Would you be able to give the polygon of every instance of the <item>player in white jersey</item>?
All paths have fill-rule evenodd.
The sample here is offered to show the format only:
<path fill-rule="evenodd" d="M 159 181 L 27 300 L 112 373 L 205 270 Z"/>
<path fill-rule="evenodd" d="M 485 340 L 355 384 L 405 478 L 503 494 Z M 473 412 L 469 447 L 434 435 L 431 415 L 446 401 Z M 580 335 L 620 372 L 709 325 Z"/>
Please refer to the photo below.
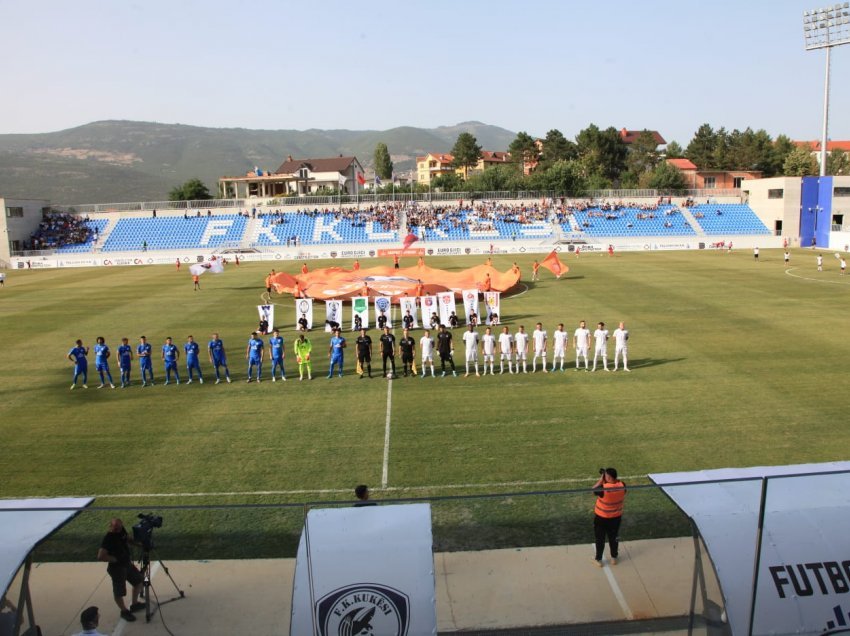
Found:
<path fill-rule="evenodd" d="M 529 336 L 525 331 L 523 325 L 519 325 L 518 332 L 514 335 L 515 349 L 516 372 L 519 373 L 520 361 L 522 361 L 522 372 L 527 374 L 526 366 L 528 346 Z"/>
<path fill-rule="evenodd" d="M 564 327 L 563 323 L 559 323 L 556 330 L 553 334 L 553 366 L 552 371 L 556 371 L 556 362 L 560 357 L 560 370 L 564 372 L 565 352 L 568 341 L 568 334 L 564 331 Z"/>
<path fill-rule="evenodd" d="M 594 330 L 595 348 L 592 371 L 596 371 L 597 359 L 600 355 L 602 357 L 603 365 L 605 371 L 609 371 L 607 364 L 607 341 L 610 333 L 605 328 L 604 322 L 599 322 L 595 331 Z"/>
<path fill-rule="evenodd" d="M 500 353 L 500 374 L 504 372 L 504 362 L 506 359 L 508 363 L 509 373 L 514 374 L 511 358 L 513 347 L 513 338 L 509 332 L 508 327 L 504 326 L 498 340 Z"/>
<path fill-rule="evenodd" d="M 574 345 L 576 353 L 576 366 L 575 368 L 578 372 L 580 365 L 580 358 L 584 358 L 585 371 L 589 371 L 588 355 L 588 351 L 590 336 L 590 332 L 586 327 L 586 321 L 580 321 L 580 326 L 574 331 Z"/>
<path fill-rule="evenodd" d="M 819 254 L 816 259 L 817 265 L 817 271 L 821 272 L 822 270 L 823 272 L 823 259 L 822 255 Z"/>
<path fill-rule="evenodd" d="M 475 372 L 476 376 L 480 376 L 478 364 L 478 353 L 479 335 L 474 329 L 473 325 L 469 323 L 468 331 L 464 333 L 462 338 L 465 344 L 466 349 L 465 366 L 466 370 L 465 377 L 469 376 L 470 363 L 474 363 Z"/>
<path fill-rule="evenodd" d="M 494 376 L 494 361 L 496 346 L 496 339 L 492 332 L 491 328 L 487 327 L 481 341 L 484 367 L 483 374 L 487 375 L 487 363 L 490 362 L 490 374 Z"/>
<path fill-rule="evenodd" d="M 546 360 L 547 352 L 547 332 L 542 327 L 542 323 L 538 322 L 535 330 L 532 334 L 532 339 L 534 347 L 533 367 L 531 371 L 536 373 L 537 359 L 542 356 L 543 366 L 543 372 L 548 373 Z"/>
<path fill-rule="evenodd" d="M 427 367 L 430 363 L 431 376 L 435 378 L 435 371 L 433 358 L 434 340 L 431 338 L 429 330 L 425 330 L 423 337 L 419 341 L 422 363 L 422 373 L 421 378 L 426 377 L 427 371 Z"/>
<path fill-rule="evenodd" d="M 613 333 L 615 344 L 614 371 L 618 371 L 618 359 L 622 354 L 623 366 L 623 371 L 631 371 L 628 367 L 628 346 L 629 332 L 625 328 L 624 322 L 620 322 L 618 327 Z"/>

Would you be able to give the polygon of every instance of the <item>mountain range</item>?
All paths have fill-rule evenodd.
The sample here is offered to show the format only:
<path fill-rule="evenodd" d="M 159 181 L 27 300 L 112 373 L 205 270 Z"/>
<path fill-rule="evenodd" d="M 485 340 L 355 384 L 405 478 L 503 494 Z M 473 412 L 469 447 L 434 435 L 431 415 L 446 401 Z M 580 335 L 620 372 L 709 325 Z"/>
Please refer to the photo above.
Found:
<path fill-rule="evenodd" d="M 236 128 L 210 128 L 176 124 L 111 120 L 95 122 L 62 131 L 33 134 L 0 134 L 0 197 L 46 199 L 58 204 L 166 200 L 170 189 L 196 177 L 202 180 L 215 196 L 218 177 L 242 175 L 256 166 L 273 171 L 290 155 L 297 158 L 355 155 L 366 168 L 371 167 L 376 143 L 387 143 L 397 174 L 415 168 L 415 157 L 430 152 L 449 152 L 461 132 L 471 132 L 485 150 L 505 150 L 516 135 L 512 131 L 475 121 L 434 128 L 399 127 L 383 131 L 321 130 L 255 130 Z"/>

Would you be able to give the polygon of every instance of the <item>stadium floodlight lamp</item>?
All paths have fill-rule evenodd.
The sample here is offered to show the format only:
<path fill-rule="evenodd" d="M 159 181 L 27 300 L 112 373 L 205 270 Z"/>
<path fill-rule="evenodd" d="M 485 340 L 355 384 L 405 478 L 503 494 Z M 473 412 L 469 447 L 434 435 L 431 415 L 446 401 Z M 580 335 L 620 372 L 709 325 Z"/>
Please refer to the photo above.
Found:
<path fill-rule="evenodd" d="M 821 8 L 803 11 L 804 44 L 806 50 L 826 49 L 826 57 L 824 93 L 823 121 L 820 154 L 820 175 L 825 177 L 826 169 L 828 130 L 829 100 L 831 48 L 850 43 L 850 2 L 844 2 Z"/>

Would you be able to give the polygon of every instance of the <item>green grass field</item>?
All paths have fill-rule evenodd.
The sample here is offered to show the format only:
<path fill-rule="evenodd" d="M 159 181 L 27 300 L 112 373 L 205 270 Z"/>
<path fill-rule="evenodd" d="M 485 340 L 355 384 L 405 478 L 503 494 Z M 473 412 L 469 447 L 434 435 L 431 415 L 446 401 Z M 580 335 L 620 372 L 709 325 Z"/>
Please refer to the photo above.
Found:
<path fill-rule="evenodd" d="M 837 260 L 818 274 L 811 251 L 794 251 L 790 276 L 778 250 L 763 250 L 760 264 L 748 253 L 683 252 L 569 256 L 570 274 L 559 282 L 547 272 L 523 294 L 503 300 L 502 317 L 511 330 L 541 321 L 550 332 L 562 321 L 571 334 L 579 320 L 605 321 L 611 330 L 623 319 L 629 328 L 632 373 L 564 373 L 476 378 L 399 379 L 393 382 L 386 492 L 381 490 L 389 383 L 384 379 L 358 380 L 354 373 L 354 349 L 347 350 L 347 378 L 325 381 L 327 335 L 314 333 L 314 381 L 246 384 L 243 359 L 269 263 L 250 263 L 202 278 L 203 291 L 193 292 L 189 273 L 169 267 L 11 271 L 0 294 L 0 428 L 3 440 L 0 497 L 97 495 L 96 506 L 129 506 L 122 516 L 179 504 L 275 504 L 349 500 L 355 483 L 369 483 L 377 498 L 428 497 L 587 488 L 600 465 L 614 465 L 635 484 L 648 472 L 847 459 L 850 433 L 843 423 L 846 409 L 847 319 L 850 280 L 838 276 Z M 88 391 L 69 391 L 73 367 L 64 357 L 77 337 L 91 347 L 100 334 L 115 351 L 122 337 L 148 336 L 156 351 L 169 334 L 180 346 L 191 332 L 203 347 L 214 329 L 224 338 L 236 381 L 230 385 L 161 386 L 162 366 L 155 364 L 158 386 L 141 389 L 135 365 L 131 389 L 97 390 L 92 353 Z M 435 540 L 444 550 L 589 540 L 586 519 L 593 502 L 585 495 L 560 495 L 435 502 Z M 304 508 L 168 510 L 161 536 L 164 554 L 198 557 L 292 555 Z M 625 526 L 633 537 L 687 533 L 687 524 L 659 492 L 633 492 Z M 86 513 L 44 547 L 45 558 L 89 558 L 110 511 Z M 276 320 L 292 343 L 293 300 L 280 298 Z M 429 258 L 429 265 L 452 269 L 477 265 L 477 258 Z M 494 257 L 495 267 L 509 269 L 513 257 Z M 288 344 L 288 375 L 297 375 Z M 531 257 L 519 262 L 528 279 Z M 213 375 L 202 354 L 204 373 Z"/>

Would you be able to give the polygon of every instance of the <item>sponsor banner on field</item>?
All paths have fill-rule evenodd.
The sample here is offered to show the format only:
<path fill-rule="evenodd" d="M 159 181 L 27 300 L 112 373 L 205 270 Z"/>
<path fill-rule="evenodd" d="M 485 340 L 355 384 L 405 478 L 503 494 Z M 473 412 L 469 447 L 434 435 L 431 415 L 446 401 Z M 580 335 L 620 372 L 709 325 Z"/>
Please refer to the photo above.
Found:
<path fill-rule="evenodd" d="M 489 292 L 484 292 L 484 300 L 486 315 L 486 324 L 491 325 L 499 325 L 501 313 L 500 308 L 500 292 L 494 291 Z"/>
<path fill-rule="evenodd" d="M 302 319 L 306 320 L 306 329 L 312 329 L 313 323 L 313 300 L 309 298 L 300 298 L 295 300 L 296 322 L 296 329 L 300 329 L 304 324 L 299 322 Z"/>
<path fill-rule="evenodd" d="M 450 320 L 449 319 L 452 313 L 456 312 L 455 300 L 455 296 L 453 292 L 442 292 L 437 294 L 437 300 L 439 308 L 439 315 L 441 324 L 446 325 L 450 325 Z"/>
<path fill-rule="evenodd" d="M 354 297 L 352 300 L 352 316 L 351 329 L 358 330 L 362 328 L 369 329 L 369 297 Z"/>
<path fill-rule="evenodd" d="M 470 318 L 473 313 L 477 316 L 479 315 L 478 308 L 478 289 L 467 289 L 462 291 L 462 295 L 464 310 L 464 320 L 468 325 L 470 322 Z"/>
<path fill-rule="evenodd" d="M 439 322 L 439 315 L 438 304 L 436 296 L 424 296 L 419 299 L 423 325 L 429 326 L 433 327 L 432 318 L 433 314 L 437 314 L 436 322 Z"/>
<path fill-rule="evenodd" d="M 258 333 L 262 333 L 264 335 L 270 333 L 274 330 L 274 305 L 257 305 L 259 320 L 261 324 L 265 322 L 267 326 L 265 331 L 258 330 Z"/>
<path fill-rule="evenodd" d="M 402 319 L 402 325 L 407 328 L 419 328 L 419 323 L 417 313 L 416 298 L 410 297 L 403 297 L 399 300 Z"/>
<path fill-rule="evenodd" d="M 380 296 L 374 299 L 375 323 L 381 330 L 384 327 L 393 327 L 392 314 L 392 307 L 391 298 Z"/>
<path fill-rule="evenodd" d="M 340 327 L 342 323 L 342 301 L 338 300 L 327 300 L 326 305 L 325 332 L 332 332 L 332 330 Z"/>
<path fill-rule="evenodd" d="M 425 256 L 425 248 L 389 248 L 387 249 L 377 249 L 377 257 L 406 256 Z"/>

